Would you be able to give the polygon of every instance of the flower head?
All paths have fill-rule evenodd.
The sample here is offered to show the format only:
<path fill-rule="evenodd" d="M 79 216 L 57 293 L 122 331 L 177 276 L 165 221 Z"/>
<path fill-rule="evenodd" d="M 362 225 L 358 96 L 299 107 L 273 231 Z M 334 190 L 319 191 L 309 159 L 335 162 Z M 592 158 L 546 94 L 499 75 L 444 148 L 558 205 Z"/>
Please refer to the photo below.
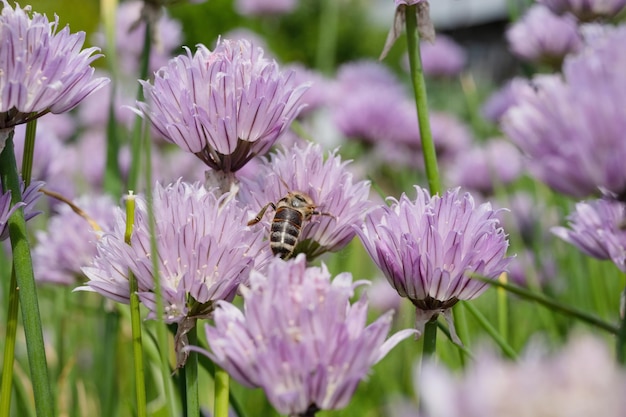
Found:
<path fill-rule="evenodd" d="M 339 274 L 333 281 L 325 266 L 307 268 L 305 256 L 301 255 L 286 262 L 276 259 L 270 261 L 265 273 L 253 271 L 250 277 L 250 287 L 241 289 L 244 300 L 244 313 L 230 303 L 220 303 L 214 314 L 215 326 L 207 325 L 206 332 L 211 352 L 204 353 L 226 370 L 237 381 L 248 387 L 261 387 L 274 407 L 283 415 L 302 415 L 308 410 L 321 410 L 338 409 L 346 406 L 360 381 L 374 364 L 383 358 L 395 344 L 412 334 L 411 330 L 401 331 L 385 341 L 391 324 L 391 311 L 384 315 L 370 325 L 366 325 L 367 301 L 363 297 L 352 306 L 349 301 L 359 283 L 353 283 L 349 273 Z"/>
<path fill-rule="evenodd" d="M 576 52 L 582 48 L 583 44 L 576 21 L 571 15 L 559 16 L 555 15 L 545 6 L 538 4 L 531 7 L 524 16 L 507 30 L 506 36 L 512 51 L 516 56 L 527 61 L 548 63 L 558 68 L 567 54 Z"/>
<path fill-rule="evenodd" d="M 414 12 L 416 15 L 419 34 L 422 39 L 429 41 L 434 41 L 435 37 L 434 27 L 430 19 L 429 4 L 427 0 L 394 0 L 395 8 L 394 22 L 388 34 L 380 59 L 384 58 L 400 35 L 403 29 L 406 17 L 407 8 L 416 5 Z"/>
<path fill-rule="evenodd" d="M 367 181 L 353 182 L 353 177 L 336 152 L 330 152 L 325 160 L 321 146 L 309 144 L 305 147 L 294 146 L 290 149 L 276 152 L 266 159 L 253 178 L 242 178 L 240 198 L 255 213 L 269 202 L 276 203 L 291 191 L 303 193 L 311 198 L 320 213 L 329 213 L 325 215 L 316 215 L 302 225 L 293 256 L 299 253 L 305 253 L 310 260 L 326 252 L 340 250 L 352 240 L 355 234 L 353 226 L 360 224 L 370 206 L 368 198 L 370 185 Z M 262 224 L 269 228 L 271 218 L 266 215 Z"/>
<path fill-rule="evenodd" d="M 49 112 L 56 113 L 66 112 L 74 107 L 90 93 L 108 82 L 106 78 L 91 79 L 95 69 L 89 64 L 102 55 L 96 54 L 98 47 L 81 50 L 85 37 L 85 32 L 71 34 L 67 26 L 58 32 L 58 16 L 52 24 L 45 15 L 34 13 L 30 16 L 30 8 L 11 7 L 7 0 L 2 0 L 2 10 L 0 17 L 0 129 L 6 129 L 25 122 Z"/>
<path fill-rule="evenodd" d="M 613 17 L 619 13 L 626 5 L 626 0 L 537 0 L 539 4 L 543 4 L 549 8 L 555 13 L 560 14 L 567 13 L 571 13 L 582 21 L 594 21 L 598 19 L 609 18 Z"/>
<path fill-rule="evenodd" d="M 154 85 L 142 80 L 147 103 L 141 102 L 137 104 L 141 114 L 150 120 L 159 133 L 169 141 L 194 154 L 211 168 L 227 172 L 236 172 L 255 156 L 265 154 L 298 114 L 300 110 L 302 96 L 307 89 L 306 85 L 295 85 L 293 72 L 282 73 L 275 62 L 263 58 L 263 51 L 244 40 L 238 41 L 220 40 L 213 51 L 209 51 L 204 45 L 199 45 L 194 56 L 188 49 L 187 54 L 174 58 L 155 74 Z"/>
<path fill-rule="evenodd" d="M 626 172 L 623 168 L 623 163 L 626 158 L 626 143 L 622 134 L 626 129 L 626 79 L 622 70 L 626 65 L 626 49 L 622 47 L 626 42 L 626 27 L 622 26 L 590 40 L 588 45 L 578 55 L 568 58 L 563 65 L 563 77 L 556 75 L 536 77 L 531 84 L 519 81 L 513 85 L 516 104 L 502 117 L 502 129 L 530 158 L 528 165 L 532 173 L 557 191 L 579 198 L 599 193 L 603 189 L 618 195 L 626 191 Z"/>
<path fill-rule="evenodd" d="M 596 200 L 577 202 L 575 211 L 568 216 L 569 228 L 561 227 L 555 227 L 551 229 L 554 234 L 569 243 L 575 246 L 584 253 L 595 258 L 612 260 L 622 271 L 626 272 L 626 228 L 624 228 L 624 222 L 626 218 L 626 207 L 624 202 L 608 199 L 600 199 Z"/>
<path fill-rule="evenodd" d="M 155 236 L 158 250 L 158 272 L 164 299 L 167 322 L 179 322 L 189 316 L 205 316 L 211 313 L 216 300 L 232 300 L 240 283 L 246 283 L 252 266 L 261 265 L 269 256 L 269 251 L 264 255 L 263 232 L 250 230 L 246 225 L 247 215 L 227 194 L 219 198 L 198 184 L 188 184 L 179 181 L 166 187 L 156 184 L 153 205 L 156 224 Z M 150 250 L 150 227 L 146 204 L 143 199 L 138 199 L 133 232 L 130 244 L 124 243 L 125 216 L 118 210 L 115 225 L 112 232 L 104 235 L 97 243 L 97 253 L 92 266 L 82 268 L 89 281 L 78 289 L 98 292 L 107 297 L 120 302 L 129 302 L 128 270 L 137 278 L 140 300 L 155 314 L 155 277 Z"/>
<path fill-rule="evenodd" d="M 418 330 L 432 318 L 443 312 L 447 319 L 449 310 L 457 301 L 477 298 L 486 288 L 487 284 L 471 278 L 474 274 L 493 279 L 504 271 L 511 258 L 504 257 L 509 243 L 489 202 L 476 206 L 470 194 L 459 195 L 459 189 L 447 191 L 443 196 L 430 196 L 427 190 L 416 187 L 417 197 L 413 203 L 404 193 L 399 200 L 392 199 L 392 207 L 381 206 L 367 215 L 365 223 L 358 233 L 368 253 L 400 295 L 409 299 L 417 308 L 417 324 Z"/>
<path fill-rule="evenodd" d="M 9 230 L 7 227 L 8 221 L 12 214 L 18 209 L 22 207 L 24 208 L 24 218 L 27 221 L 41 213 L 34 210 L 34 205 L 42 194 L 38 191 L 44 186 L 43 182 L 36 181 L 31 183 L 28 187 L 24 188 L 24 184 L 22 182 L 22 200 L 11 206 L 11 193 L 10 191 L 0 194 L 0 241 L 7 239 L 9 236 Z"/>
<path fill-rule="evenodd" d="M 420 44 L 423 69 L 425 75 L 443 77 L 454 77 L 461 73 L 467 61 L 467 54 L 463 48 L 451 38 L 439 34 L 434 42 L 423 42 Z"/>
<path fill-rule="evenodd" d="M 240 14 L 248 16 L 269 15 L 277 15 L 289 13 L 295 9 L 298 3 L 297 0 L 237 0 L 235 3 L 235 8 Z"/>
<path fill-rule="evenodd" d="M 598 339 L 588 336 L 577 336 L 556 354 L 549 355 L 542 351 L 530 352 L 516 364 L 484 352 L 478 356 L 463 376 L 456 377 L 442 367 L 431 364 L 423 369 L 418 382 L 420 397 L 424 401 L 425 417 L 524 417 L 528 416 L 581 417 L 593 415 L 608 417 L 620 417 L 626 415 L 626 401 L 624 395 L 626 388 L 626 374 L 615 362 L 609 349 Z"/>
<path fill-rule="evenodd" d="M 33 251 L 33 259 L 36 281 L 68 285 L 75 284 L 83 275 L 81 268 L 89 264 L 96 254 L 96 243 L 103 232 L 112 232 L 115 218 L 116 206 L 109 196 L 101 196 L 95 197 L 85 196 L 76 200 L 75 204 L 88 215 L 92 223 L 84 217 L 78 215 L 67 205 L 59 205 L 59 211 L 51 217 L 45 231 L 38 231 L 36 235 L 37 243 Z M 96 225 L 100 230 L 93 229 Z"/>

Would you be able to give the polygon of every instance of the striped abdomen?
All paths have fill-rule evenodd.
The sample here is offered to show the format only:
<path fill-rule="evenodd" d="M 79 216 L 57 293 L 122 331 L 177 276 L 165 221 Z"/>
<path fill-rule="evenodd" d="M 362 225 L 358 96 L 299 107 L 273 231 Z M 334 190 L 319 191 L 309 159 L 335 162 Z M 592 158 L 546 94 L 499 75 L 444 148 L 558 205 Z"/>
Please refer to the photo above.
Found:
<path fill-rule="evenodd" d="M 271 225 L 270 242 L 270 246 L 273 253 L 283 259 L 288 259 L 294 250 L 300 235 L 304 215 L 298 210 L 288 207 L 278 207 Z"/>

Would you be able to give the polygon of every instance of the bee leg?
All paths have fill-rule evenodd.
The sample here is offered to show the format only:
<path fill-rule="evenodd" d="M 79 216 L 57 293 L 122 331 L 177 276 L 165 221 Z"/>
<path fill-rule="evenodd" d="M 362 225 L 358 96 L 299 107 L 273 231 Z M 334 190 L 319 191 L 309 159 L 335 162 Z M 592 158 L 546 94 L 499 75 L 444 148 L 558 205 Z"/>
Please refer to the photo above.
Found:
<path fill-rule="evenodd" d="M 250 220 L 247 224 L 249 226 L 256 224 L 261 221 L 262 218 L 269 206 L 271 206 L 275 211 L 276 209 L 276 205 L 275 207 L 274 203 L 270 202 L 264 206 L 254 219 Z"/>
<path fill-rule="evenodd" d="M 331 217 L 336 220 L 336 216 L 333 215 L 333 214 L 326 212 L 320 212 L 316 210 L 310 215 L 328 216 Z"/>

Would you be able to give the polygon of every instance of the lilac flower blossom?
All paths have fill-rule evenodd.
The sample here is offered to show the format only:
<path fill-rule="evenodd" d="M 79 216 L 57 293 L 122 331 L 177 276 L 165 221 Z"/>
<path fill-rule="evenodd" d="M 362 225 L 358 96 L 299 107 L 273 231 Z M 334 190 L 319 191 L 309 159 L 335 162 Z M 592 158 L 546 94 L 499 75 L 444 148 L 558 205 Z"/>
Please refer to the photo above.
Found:
<path fill-rule="evenodd" d="M 286 14 L 294 10 L 298 4 L 297 0 L 235 0 L 235 8 L 239 14 L 248 16 L 271 15 L 277 15 Z"/>
<path fill-rule="evenodd" d="M 58 32 L 58 16 L 51 24 L 46 16 L 38 13 L 31 13 L 29 5 L 23 9 L 18 6 L 11 7 L 7 0 L 2 0 L 3 7 L 0 17 L 0 102 L 0 131 L 26 122 L 49 112 L 56 113 L 63 113 L 73 108 L 90 93 L 106 84 L 109 80 L 105 78 L 92 79 L 94 68 L 89 64 L 102 55 L 96 54 L 98 47 L 81 50 L 85 37 L 85 32 L 71 34 L 67 26 Z"/>
<path fill-rule="evenodd" d="M 626 129 L 626 79 L 622 69 L 626 67 L 626 49 L 622 47 L 626 42 L 626 27 L 622 26 L 602 36 L 593 37 L 589 44 L 581 53 L 566 60 L 563 67 L 563 77 L 556 75 L 535 77 L 531 85 L 518 80 L 513 86 L 517 104 L 506 113 L 502 120 L 502 129 L 530 158 L 528 166 L 533 174 L 557 191 L 579 198 L 595 194 L 602 190 L 618 195 L 626 191 L 626 171 L 623 167 L 626 156 L 626 143 L 623 139 L 623 133 Z"/>
<path fill-rule="evenodd" d="M 100 236 L 104 233 L 113 231 L 116 210 L 116 206 L 109 196 L 83 196 L 75 201 L 76 206 L 82 210 L 88 216 L 89 220 L 77 214 L 66 204 L 59 205 L 59 211 L 49 219 L 46 230 L 41 230 L 36 232 L 37 243 L 33 250 L 33 259 L 35 275 L 38 282 L 43 282 L 67 285 L 77 284 L 78 279 L 84 277 L 81 268 L 90 264 L 96 253 L 96 245 Z"/>
<path fill-rule="evenodd" d="M 249 272 L 255 265 L 259 268 L 270 255 L 263 242 L 263 233 L 259 230 L 250 230 L 246 225 L 248 219 L 245 210 L 238 208 L 235 201 L 226 194 L 219 198 L 198 184 L 187 184 L 180 181 L 165 187 L 157 184 L 154 191 L 153 206 L 156 223 L 155 237 L 158 249 L 158 269 L 165 306 L 165 322 L 182 322 L 186 317 L 204 317 L 212 312 L 216 300 L 233 300 L 239 284 L 247 282 Z M 115 301 L 127 303 L 129 299 L 128 270 L 137 277 L 140 300 L 155 314 L 154 274 L 150 253 L 150 228 L 145 200 L 138 198 L 133 234 L 129 245 L 124 242 L 125 215 L 118 209 L 112 233 L 105 233 L 97 243 L 97 253 L 92 265 L 82 268 L 89 281 L 77 289 L 97 292 Z"/>
<path fill-rule="evenodd" d="M 517 148 L 509 142 L 501 139 L 492 140 L 481 146 L 477 146 L 464 153 L 459 154 L 453 163 L 449 164 L 446 174 L 448 183 L 454 186 L 459 186 L 478 191 L 484 195 L 491 195 L 496 187 L 506 185 L 517 179 L 522 171 L 522 156 Z"/>
<path fill-rule="evenodd" d="M 425 323 L 442 313 L 449 323 L 451 332 L 457 340 L 450 310 L 458 301 L 476 298 L 486 289 L 487 284 L 471 277 L 473 273 L 493 280 L 504 271 L 511 259 L 505 257 L 508 241 L 490 204 L 486 203 L 476 206 L 470 194 L 459 195 L 459 189 L 447 191 L 443 196 L 430 196 L 427 190 L 416 187 L 417 197 L 414 203 L 403 193 L 399 201 L 391 198 L 392 206 L 382 205 L 367 215 L 365 223 L 358 233 L 367 251 L 391 284 L 402 297 L 406 297 L 416 306 L 416 327 L 421 332 Z"/>
<path fill-rule="evenodd" d="M 424 417 L 524 417 L 531 416 L 576 417 L 590 416 L 619 417 L 626 415 L 626 374 L 614 360 L 610 350 L 601 340 L 588 335 L 579 335 L 571 340 L 559 352 L 549 355 L 542 349 L 536 347 L 517 363 L 503 360 L 490 353 L 484 352 L 475 359 L 462 376 L 455 375 L 440 365 L 426 364 L 418 380 L 419 396 L 424 405 Z"/>
<path fill-rule="evenodd" d="M 419 143 L 419 131 L 414 103 L 409 100 L 403 86 L 394 74 L 386 66 L 374 61 L 360 61 L 342 65 L 338 71 L 336 83 L 332 91 L 330 106 L 334 122 L 338 128 L 346 137 L 359 139 L 367 144 L 374 144 L 379 142 L 406 143 Z M 388 111 L 391 107 L 395 111 Z"/>
<path fill-rule="evenodd" d="M 518 57 L 526 61 L 546 63 L 559 68 L 566 55 L 580 50 L 583 45 L 582 39 L 579 33 L 576 20 L 571 15 L 558 16 L 554 14 L 545 6 L 536 3 L 527 11 L 524 16 L 507 30 L 506 35 L 511 51 Z"/>
<path fill-rule="evenodd" d="M 306 259 L 302 254 L 286 262 L 276 259 L 270 262 L 265 273 L 253 271 L 250 277 L 250 288 L 240 288 L 244 299 L 244 312 L 229 303 L 220 302 L 214 314 L 215 326 L 206 325 L 206 333 L 211 352 L 203 352 L 244 386 L 262 388 L 270 402 L 279 413 L 291 416 L 305 416 L 320 410 L 340 409 L 347 405 L 358 384 L 367 374 L 372 366 L 382 359 L 398 342 L 413 334 L 414 330 L 403 330 L 385 340 L 390 328 L 392 316 L 391 310 L 372 323 L 366 326 L 367 302 L 363 296 L 352 306 L 349 301 L 360 282 L 353 283 L 350 273 L 340 274 L 332 280 L 326 266 L 306 268 Z"/>
<path fill-rule="evenodd" d="M 247 205 L 252 219 L 261 208 L 270 202 L 276 203 L 290 191 L 299 191 L 311 197 L 319 212 L 328 213 L 328 215 L 317 215 L 303 225 L 295 250 L 294 256 L 298 253 L 306 253 L 308 258 L 312 259 L 326 252 L 338 251 L 347 245 L 353 238 L 355 234 L 354 226 L 362 222 L 366 212 L 371 206 L 368 199 L 370 185 L 368 181 L 354 181 L 353 176 L 347 169 L 348 162 L 342 162 L 341 157 L 335 151 L 329 153 L 326 159 L 320 146 L 310 144 L 306 147 L 295 146 L 275 153 L 265 160 L 253 177 L 241 177 L 240 200 Z M 266 213 L 262 223 L 268 230 L 272 217 Z"/>
<path fill-rule="evenodd" d="M 276 62 L 263 59 L 263 51 L 246 41 L 220 40 L 213 52 L 200 44 L 194 56 L 188 49 L 187 54 L 172 59 L 167 66 L 157 71 L 153 85 L 141 80 L 148 103 L 137 102 L 140 114 L 150 120 L 156 129 L 169 141 L 194 154 L 210 167 L 228 173 L 237 171 L 255 156 L 265 154 L 298 114 L 301 108 L 301 97 L 307 89 L 306 85 L 295 85 L 293 72 L 281 73 Z"/>
<path fill-rule="evenodd" d="M 11 193 L 10 191 L 0 194 L 0 241 L 6 240 L 9 236 L 9 231 L 7 226 L 10 216 L 18 209 L 23 207 L 24 211 L 24 217 L 26 222 L 42 212 L 39 212 L 34 209 L 35 204 L 42 194 L 38 191 L 44 186 L 43 182 L 36 181 L 31 183 L 25 190 L 22 182 L 22 201 L 18 202 L 12 206 L 11 203 Z"/>
<path fill-rule="evenodd" d="M 626 5 L 626 0 L 537 0 L 537 2 L 543 4 L 549 8 L 555 13 L 560 14 L 567 13 L 571 13 L 577 17 L 580 21 L 593 21 L 605 18 L 611 18 L 618 14 Z"/>
<path fill-rule="evenodd" d="M 434 42 L 421 42 L 420 46 L 421 50 L 421 56 L 424 74 L 429 76 L 440 77 L 453 77 L 460 74 L 467 61 L 467 55 L 464 49 L 451 38 L 439 34 Z"/>
<path fill-rule="evenodd" d="M 561 227 L 555 227 L 551 229 L 552 233 L 576 247 L 584 253 L 595 258 L 612 260 L 620 270 L 626 272 L 626 229 L 624 225 L 626 214 L 625 203 L 609 199 L 599 199 L 597 200 L 585 201 L 577 203 L 575 211 L 568 216 L 569 228 Z"/>
<path fill-rule="evenodd" d="M 513 82 L 510 80 L 490 95 L 481 108 L 481 113 L 484 118 L 494 123 L 498 123 L 503 115 L 512 107 L 516 104 L 516 98 L 513 87 Z"/>

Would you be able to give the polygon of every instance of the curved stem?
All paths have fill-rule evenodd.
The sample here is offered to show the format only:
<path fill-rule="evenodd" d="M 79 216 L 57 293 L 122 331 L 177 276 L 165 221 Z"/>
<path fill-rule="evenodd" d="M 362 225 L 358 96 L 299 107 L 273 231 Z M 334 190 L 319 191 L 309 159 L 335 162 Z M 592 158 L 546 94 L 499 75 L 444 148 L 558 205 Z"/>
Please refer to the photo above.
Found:
<path fill-rule="evenodd" d="M 36 408 L 38 416 L 53 416 L 55 407 L 48 377 L 48 369 L 40 315 L 30 250 L 27 234 L 23 208 L 14 212 L 8 221 L 8 225 L 12 248 L 13 262 L 22 314 L 23 323 Z M 15 158 L 13 142 L 13 132 L 11 132 L 6 142 L 5 147 L 0 156 L 0 174 L 4 188 L 10 190 L 13 204 L 22 200 L 21 187 Z"/>
<path fill-rule="evenodd" d="M 441 188 L 436 153 L 429 120 L 427 94 L 420 52 L 417 16 L 417 5 L 406 6 L 406 21 L 407 43 L 409 59 L 411 80 L 413 87 L 416 105 L 422 149 L 429 188 L 431 195 L 440 193 Z"/>

